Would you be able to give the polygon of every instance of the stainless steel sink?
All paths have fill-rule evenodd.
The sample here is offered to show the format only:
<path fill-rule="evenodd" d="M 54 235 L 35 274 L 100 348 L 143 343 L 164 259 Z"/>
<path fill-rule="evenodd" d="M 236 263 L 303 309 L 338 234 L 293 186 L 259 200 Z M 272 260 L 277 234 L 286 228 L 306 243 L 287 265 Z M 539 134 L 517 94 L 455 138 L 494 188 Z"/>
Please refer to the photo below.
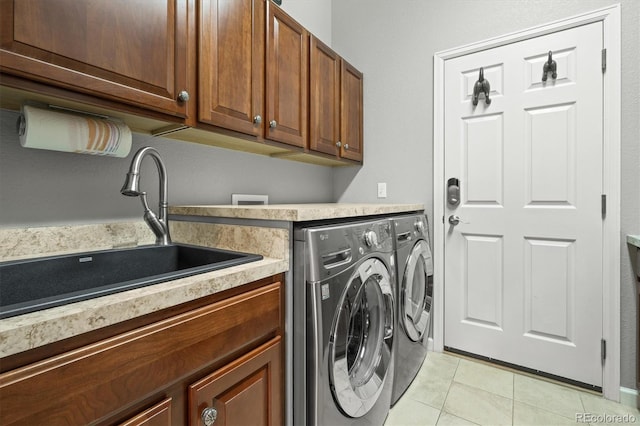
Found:
<path fill-rule="evenodd" d="M 0 262 L 0 318 L 5 318 L 150 285 L 259 260 L 262 256 L 217 249 L 178 244 L 164 245 L 142 246 L 134 248 L 108 250 L 7 262 Z"/>

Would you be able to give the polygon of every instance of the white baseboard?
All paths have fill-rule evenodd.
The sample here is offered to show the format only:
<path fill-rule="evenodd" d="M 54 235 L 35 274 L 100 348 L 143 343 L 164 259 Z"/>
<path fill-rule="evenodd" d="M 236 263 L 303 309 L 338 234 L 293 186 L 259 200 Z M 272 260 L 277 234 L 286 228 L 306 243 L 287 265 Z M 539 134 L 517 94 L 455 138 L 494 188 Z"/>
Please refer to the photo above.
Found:
<path fill-rule="evenodd" d="M 620 403 L 624 405 L 632 407 L 637 408 L 638 390 L 628 388 L 620 387 Z"/>

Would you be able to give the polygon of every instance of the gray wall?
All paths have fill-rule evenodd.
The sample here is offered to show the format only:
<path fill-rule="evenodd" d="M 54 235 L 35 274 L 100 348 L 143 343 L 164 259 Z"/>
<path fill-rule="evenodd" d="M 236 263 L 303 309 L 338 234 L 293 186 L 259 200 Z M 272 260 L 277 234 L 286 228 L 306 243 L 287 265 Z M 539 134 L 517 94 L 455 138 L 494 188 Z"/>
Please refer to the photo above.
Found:
<path fill-rule="evenodd" d="M 120 191 L 134 151 L 144 146 L 154 146 L 159 150 L 169 172 L 169 204 L 231 204 L 231 193 L 268 194 L 270 203 L 310 202 L 332 202 L 332 168 L 289 161 L 138 134 L 134 134 L 132 153 L 125 159 L 21 148 L 15 129 L 17 113 L 0 109 L 0 227 L 40 226 L 57 224 L 98 223 L 142 218 L 142 209 L 138 199 L 121 196 Z M 141 187 L 148 192 L 151 206 L 157 205 L 157 173 L 152 160 L 148 159 L 143 164 Z"/>
<path fill-rule="evenodd" d="M 337 201 L 376 202 L 376 182 L 388 182 L 388 202 L 422 202 L 432 211 L 432 163 L 433 55 L 437 52 L 590 11 L 619 2 L 606 0 L 350 0 L 333 2 L 333 48 L 365 73 L 365 165 L 358 169 L 339 169 L 335 171 L 334 196 Z M 640 65 L 640 0 L 621 0 L 622 10 L 622 67 L 621 252 L 621 386 L 635 388 L 635 336 L 636 324 L 635 287 L 630 252 L 624 240 L 626 234 L 640 233 Z"/>
<path fill-rule="evenodd" d="M 70 224 L 141 219 L 142 210 L 138 200 L 120 195 L 119 191 L 131 158 L 121 159 L 21 148 L 15 129 L 16 113 L 0 109 L 0 227 L 40 226 L 58 224 Z M 333 173 L 331 168 L 277 159 L 138 134 L 134 134 L 132 153 L 142 146 L 154 146 L 159 150 L 167 166 L 169 175 L 169 200 L 171 204 L 230 204 L 232 193 L 268 194 L 270 203 L 309 202 L 333 202 Z M 328 43 L 331 43 L 331 0 L 284 0 L 283 8 L 306 27 Z M 150 202 L 157 203 L 157 180 L 153 162 L 146 159 L 143 169 L 142 184 L 149 194 Z"/>

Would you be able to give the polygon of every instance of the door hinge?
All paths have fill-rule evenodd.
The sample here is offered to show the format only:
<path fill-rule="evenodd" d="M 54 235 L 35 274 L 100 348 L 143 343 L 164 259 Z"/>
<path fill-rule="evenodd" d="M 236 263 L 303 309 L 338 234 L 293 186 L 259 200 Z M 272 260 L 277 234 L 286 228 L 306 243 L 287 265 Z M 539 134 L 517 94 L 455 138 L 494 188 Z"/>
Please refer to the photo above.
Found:
<path fill-rule="evenodd" d="M 606 359 L 606 341 L 605 339 L 601 339 L 601 359 L 603 363 Z"/>
<path fill-rule="evenodd" d="M 606 194 L 602 194 L 601 197 L 601 211 L 602 217 L 604 217 L 606 216 L 607 208 L 607 204 L 606 206 L 607 201 L 607 197 Z"/>
<path fill-rule="evenodd" d="M 602 72 L 604 73 L 606 70 L 606 64 L 607 66 L 606 59 L 606 49 L 602 49 L 601 55 L 601 60 Z"/>

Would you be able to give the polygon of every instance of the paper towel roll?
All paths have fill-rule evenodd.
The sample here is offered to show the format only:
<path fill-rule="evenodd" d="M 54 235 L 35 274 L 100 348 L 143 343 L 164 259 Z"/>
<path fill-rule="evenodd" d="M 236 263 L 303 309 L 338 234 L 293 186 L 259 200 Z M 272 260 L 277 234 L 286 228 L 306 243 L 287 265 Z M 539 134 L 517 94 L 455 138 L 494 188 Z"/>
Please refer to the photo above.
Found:
<path fill-rule="evenodd" d="M 34 107 L 29 105 L 24 105 L 18 127 L 19 137 L 22 147 L 118 157 L 126 157 L 131 150 L 132 138 L 131 131 L 125 123 L 116 120 L 63 113 Z"/>

